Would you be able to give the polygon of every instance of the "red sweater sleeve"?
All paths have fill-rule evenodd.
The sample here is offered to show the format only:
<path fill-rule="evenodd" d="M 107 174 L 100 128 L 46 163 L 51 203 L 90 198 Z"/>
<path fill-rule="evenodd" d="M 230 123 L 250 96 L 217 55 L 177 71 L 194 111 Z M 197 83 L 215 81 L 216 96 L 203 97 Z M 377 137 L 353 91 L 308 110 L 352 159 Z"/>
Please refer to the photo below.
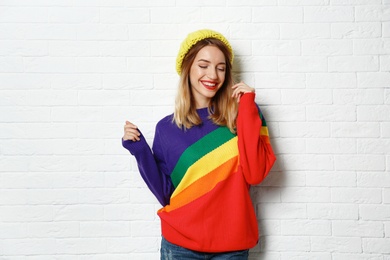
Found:
<path fill-rule="evenodd" d="M 255 96 L 255 93 L 245 93 L 240 99 L 237 121 L 237 125 L 238 145 L 240 157 L 240 167 L 248 184 L 254 185 L 263 181 L 271 169 L 276 159 L 269 140 L 268 131 L 264 118 L 254 100 Z"/>

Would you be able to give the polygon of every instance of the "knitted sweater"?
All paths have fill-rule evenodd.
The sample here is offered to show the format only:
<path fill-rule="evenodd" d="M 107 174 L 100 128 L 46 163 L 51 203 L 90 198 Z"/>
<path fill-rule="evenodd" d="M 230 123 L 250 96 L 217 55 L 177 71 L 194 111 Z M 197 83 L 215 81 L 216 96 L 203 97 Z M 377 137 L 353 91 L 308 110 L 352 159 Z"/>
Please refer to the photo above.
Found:
<path fill-rule="evenodd" d="M 163 237 L 172 243 L 193 250 L 205 252 L 222 252 L 249 249 L 257 244 L 258 238 L 258 232 L 257 221 L 249 192 L 250 185 L 258 184 L 266 177 L 276 159 L 269 141 L 268 132 L 265 120 L 254 101 L 255 93 L 246 93 L 241 97 L 237 121 L 237 135 L 231 133 L 227 127 L 217 126 L 208 118 L 208 108 L 197 110 L 203 124 L 185 130 L 178 128 L 172 121 L 172 115 L 166 117 L 157 123 L 152 151 L 141 134 L 141 141 L 123 141 L 123 146 L 129 150 L 136 158 L 140 173 L 149 188 L 163 206 L 158 212 L 161 222 Z"/>

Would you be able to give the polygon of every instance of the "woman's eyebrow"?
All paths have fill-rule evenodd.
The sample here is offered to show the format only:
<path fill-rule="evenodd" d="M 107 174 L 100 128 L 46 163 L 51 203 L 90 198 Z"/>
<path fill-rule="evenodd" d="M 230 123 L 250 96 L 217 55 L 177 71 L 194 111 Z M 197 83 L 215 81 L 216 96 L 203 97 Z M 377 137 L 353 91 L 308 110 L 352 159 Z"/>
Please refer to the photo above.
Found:
<path fill-rule="evenodd" d="M 198 62 L 203 62 L 212 63 L 208 60 L 204 59 L 199 59 Z M 222 62 L 218 63 L 218 65 L 226 65 L 226 63 L 225 62 Z"/>

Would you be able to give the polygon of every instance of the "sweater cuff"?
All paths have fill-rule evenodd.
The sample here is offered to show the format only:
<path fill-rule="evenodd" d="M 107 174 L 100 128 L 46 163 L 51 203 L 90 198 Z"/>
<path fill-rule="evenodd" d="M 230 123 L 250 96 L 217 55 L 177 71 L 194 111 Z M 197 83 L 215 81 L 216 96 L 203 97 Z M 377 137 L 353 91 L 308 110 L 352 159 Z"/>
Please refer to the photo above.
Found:
<path fill-rule="evenodd" d="M 239 108 L 244 109 L 250 107 L 253 103 L 254 105 L 255 97 L 255 93 L 253 92 L 247 92 L 249 93 L 245 93 L 240 97 Z"/>
<path fill-rule="evenodd" d="M 125 140 L 121 139 L 122 141 L 122 146 L 128 150 L 132 155 L 136 155 L 137 154 L 141 151 L 145 149 L 148 145 L 144 137 L 141 135 L 139 141 Z"/>

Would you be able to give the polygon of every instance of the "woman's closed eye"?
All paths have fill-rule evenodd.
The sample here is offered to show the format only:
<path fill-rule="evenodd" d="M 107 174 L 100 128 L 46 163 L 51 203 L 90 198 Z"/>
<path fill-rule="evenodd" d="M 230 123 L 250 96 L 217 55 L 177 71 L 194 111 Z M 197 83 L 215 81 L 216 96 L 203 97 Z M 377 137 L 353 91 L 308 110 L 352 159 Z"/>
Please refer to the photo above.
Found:
<path fill-rule="evenodd" d="M 225 72 L 225 68 L 223 67 L 217 67 L 217 71 L 218 70 L 222 72 Z M 203 69 L 207 69 L 209 67 L 206 65 L 199 65 L 199 67 Z"/>

